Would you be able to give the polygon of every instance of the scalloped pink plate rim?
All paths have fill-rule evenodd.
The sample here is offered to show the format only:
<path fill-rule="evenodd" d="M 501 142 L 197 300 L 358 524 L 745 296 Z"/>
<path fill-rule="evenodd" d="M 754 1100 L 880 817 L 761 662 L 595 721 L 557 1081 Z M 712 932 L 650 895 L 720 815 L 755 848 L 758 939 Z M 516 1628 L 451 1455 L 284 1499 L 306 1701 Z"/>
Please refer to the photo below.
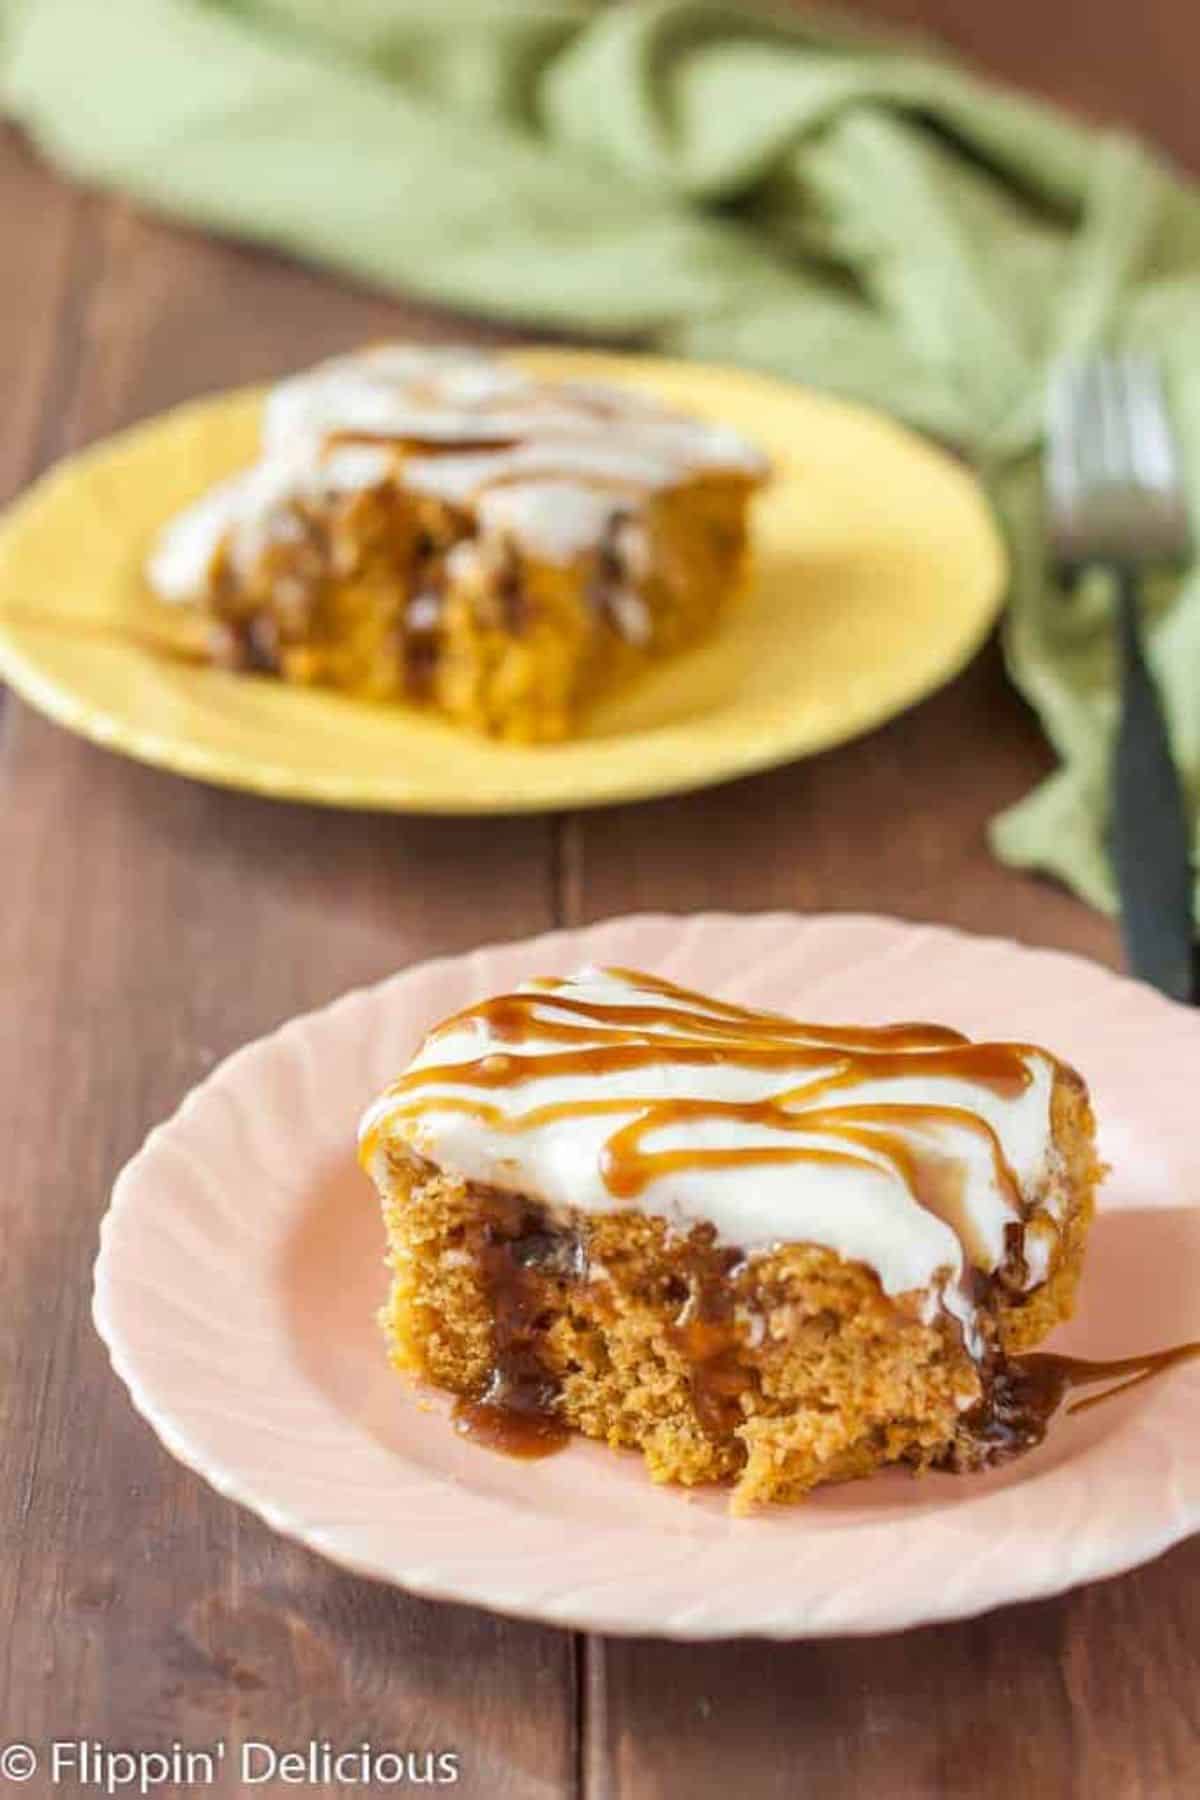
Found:
<path fill-rule="evenodd" d="M 396 1073 L 430 1023 L 484 993 L 590 961 L 642 966 L 729 997 L 843 1021 L 928 1016 L 980 1035 L 1039 1040 L 1078 1065 L 1092 1085 L 1110 1177 L 1103 1192 L 1077 1318 L 1051 1341 L 1078 1354 L 1108 1356 L 1200 1336 L 1200 1204 L 1200 1150 L 1191 1124 L 1200 1066 L 1200 1016 L 1077 957 L 880 917 L 770 915 L 638 915 L 423 963 L 294 1021 L 230 1057 L 188 1096 L 121 1173 L 103 1226 L 95 1279 L 94 1320 L 133 1402 L 174 1456 L 279 1530 L 346 1568 L 422 1594 L 590 1631 L 699 1639 L 744 1635 L 792 1638 L 880 1632 L 970 1615 L 1114 1574 L 1150 1559 L 1200 1526 L 1200 1364 L 1188 1364 L 1088 1412 L 1058 1418 L 1038 1451 L 987 1476 L 912 1478 L 899 1472 L 819 1492 L 801 1505 L 732 1520 L 723 1494 L 654 1487 L 637 1457 L 581 1441 L 543 1463 L 511 1462 L 464 1441 L 448 1427 L 446 1398 L 416 1389 L 388 1370 L 373 1316 L 386 1287 L 374 1197 L 353 1161 L 359 1110 Z"/>

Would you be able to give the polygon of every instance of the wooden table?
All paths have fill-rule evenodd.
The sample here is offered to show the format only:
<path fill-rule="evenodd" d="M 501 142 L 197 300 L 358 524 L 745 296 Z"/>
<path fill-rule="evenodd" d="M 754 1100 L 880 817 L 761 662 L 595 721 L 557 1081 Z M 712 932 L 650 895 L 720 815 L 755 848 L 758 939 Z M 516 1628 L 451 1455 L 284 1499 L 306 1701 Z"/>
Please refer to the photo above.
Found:
<path fill-rule="evenodd" d="M 984 848 L 984 822 L 1049 766 L 1036 726 L 1006 685 L 993 646 L 951 688 L 884 730 L 834 754 L 709 793 L 600 814 L 485 822 L 325 814 L 193 785 L 78 742 L 9 698 L 0 743 L 1 1140 L 6 1153 L 0 1363 L 3 1738 L 97 1737 L 112 1745 L 206 1744 L 217 1737 L 456 1747 L 471 1796 L 805 1796 L 1046 1795 L 1160 1800 L 1200 1792 L 1200 1539 L 1123 1579 L 979 1620 L 872 1642 L 682 1646 L 583 1637 L 415 1599 L 341 1573 L 224 1501 L 171 1460 L 132 1411 L 91 1328 L 87 1304 L 97 1225 L 116 1169 L 217 1058 L 296 1012 L 426 955 L 636 908 L 867 908 L 999 932 L 1116 961 L 1113 930 L 1058 889 L 998 868 Z M 0 144 L 5 271 L 0 357 L 0 488 L 11 493 L 60 454 L 190 394 L 283 371 L 366 337 L 501 335 L 304 272 L 281 259 L 171 228 L 56 180 L 12 138 Z M 1179 0 L 1141 6 L 895 0 L 874 10 L 956 34 L 997 70 L 1153 130 L 1200 170 L 1200 19 Z"/>

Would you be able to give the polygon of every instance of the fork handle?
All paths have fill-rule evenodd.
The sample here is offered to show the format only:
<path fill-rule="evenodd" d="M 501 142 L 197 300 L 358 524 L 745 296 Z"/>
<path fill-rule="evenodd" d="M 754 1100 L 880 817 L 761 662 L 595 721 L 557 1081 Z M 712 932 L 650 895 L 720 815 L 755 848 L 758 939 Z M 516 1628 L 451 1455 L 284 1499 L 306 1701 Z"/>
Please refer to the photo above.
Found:
<path fill-rule="evenodd" d="M 1182 786 L 1171 751 L 1162 702 L 1145 658 L 1140 625 L 1138 583 L 1131 568 L 1118 568 L 1118 631 L 1121 665 L 1121 715 L 1114 746 L 1112 772 L 1112 848 L 1121 912 L 1121 929 L 1127 963 L 1132 973 L 1178 1001 L 1190 1001 L 1193 989 L 1193 882 L 1190 823 Z"/>

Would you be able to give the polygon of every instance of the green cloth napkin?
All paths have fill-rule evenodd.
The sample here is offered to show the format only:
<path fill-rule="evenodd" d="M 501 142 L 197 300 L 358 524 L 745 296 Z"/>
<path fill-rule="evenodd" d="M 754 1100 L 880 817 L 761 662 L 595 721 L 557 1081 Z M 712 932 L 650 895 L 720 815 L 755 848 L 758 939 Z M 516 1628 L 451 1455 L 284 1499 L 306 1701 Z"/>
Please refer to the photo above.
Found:
<path fill-rule="evenodd" d="M 526 324 L 645 339 L 676 353 L 742 361 L 874 402 L 962 448 L 980 467 L 1011 537 L 1015 573 L 1005 639 L 1010 668 L 1062 758 L 1058 772 L 994 823 L 994 847 L 1010 862 L 1052 870 L 1098 906 L 1114 904 L 1106 845 L 1106 751 L 1116 705 L 1108 597 L 1094 586 L 1068 598 L 1047 577 L 1036 452 L 1046 365 L 1052 355 L 1114 337 L 1164 358 L 1200 517 L 1200 197 L 1128 136 L 1086 128 L 970 75 L 939 54 L 838 23 L 685 0 L 609 6 L 585 0 L 0 0 L 0 105 L 64 168 L 205 224 L 283 246 L 374 281 Z M 1200 802 L 1200 577 L 1151 598 L 1150 655 L 1167 697 L 1176 751 Z"/>

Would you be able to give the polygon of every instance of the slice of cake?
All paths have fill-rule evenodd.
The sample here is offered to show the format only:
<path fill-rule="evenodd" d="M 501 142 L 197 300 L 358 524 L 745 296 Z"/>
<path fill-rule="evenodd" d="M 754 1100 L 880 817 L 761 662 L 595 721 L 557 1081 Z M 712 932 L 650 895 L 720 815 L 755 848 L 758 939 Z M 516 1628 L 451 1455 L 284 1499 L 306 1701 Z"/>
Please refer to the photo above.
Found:
<path fill-rule="evenodd" d="M 165 530 L 148 562 L 148 580 L 161 598 L 201 609 L 211 622 L 212 656 L 228 667 L 338 688 L 363 697 L 419 703 L 480 732 L 516 740 L 549 740 L 568 735 L 592 695 L 708 631 L 744 568 L 749 498 L 766 473 L 763 457 L 733 430 L 667 410 L 632 390 L 541 380 L 474 350 L 392 346 L 364 350 L 282 383 L 266 400 L 259 463 L 205 495 Z"/>
<path fill-rule="evenodd" d="M 1080 1077 L 1044 1050 L 1024 1044 L 976 1043 L 938 1025 L 814 1026 L 724 1003 L 634 971 L 586 970 L 484 1001 L 432 1030 L 409 1068 L 365 1115 L 360 1152 L 382 1195 L 394 1282 L 383 1320 L 395 1364 L 459 1395 L 462 1428 L 501 1446 L 531 1454 L 554 1446 L 568 1430 L 641 1450 L 655 1479 L 692 1483 L 733 1478 L 735 1508 L 798 1496 L 818 1483 L 864 1475 L 890 1462 L 974 1470 L 1039 1441 L 1046 1413 L 1014 1358 L 1071 1313 L 1098 1174 L 1088 1093 Z"/>

